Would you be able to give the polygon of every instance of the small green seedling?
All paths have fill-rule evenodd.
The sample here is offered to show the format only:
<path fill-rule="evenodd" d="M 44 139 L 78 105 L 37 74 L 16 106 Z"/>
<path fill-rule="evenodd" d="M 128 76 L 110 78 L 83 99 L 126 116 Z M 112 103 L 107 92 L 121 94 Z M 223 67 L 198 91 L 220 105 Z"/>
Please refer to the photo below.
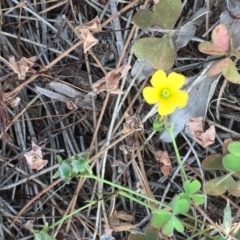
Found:
<path fill-rule="evenodd" d="M 53 178 L 57 178 L 60 177 L 66 181 L 66 183 L 70 183 L 71 178 L 76 177 L 87 175 L 92 173 L 92 172 L 88 165 L 89 160 L 88 159 L 89 155 L 86 155 L 82 157 L 80 157 L 77 155 L 72 156 L 67 159 L 63 161 L 61 157 L 58 154 L 57 158 L 58 162 L 60 165 L 56 173 L 54 174 Z"/>
<path fill-rule="evenodd" d="M 234 56 L 240 59 L 240 52 L 235 48 L 233 39 L 232 38 L 230 49 L 229 48 L 229 42 L 228 33 L 225 25 L 221 24 L 219 24 L 213 29 L 211 37 L 212 37 L 212 41 L 206 41 L 202 43 L 200 43 L 198 47 L 201 52 L 206 54 L 218 56 L 225 56 L 227 57 L 223 59 L 214 64 L 208 71 L 207 74 L 209 76 L 213 76 L 218 74 L 222 72 L 225 78 L 231 82 L 238 84 L 240 84 L 240 75 L 235 65 L 231 59 L 232 58 L 229 57 Z"/>

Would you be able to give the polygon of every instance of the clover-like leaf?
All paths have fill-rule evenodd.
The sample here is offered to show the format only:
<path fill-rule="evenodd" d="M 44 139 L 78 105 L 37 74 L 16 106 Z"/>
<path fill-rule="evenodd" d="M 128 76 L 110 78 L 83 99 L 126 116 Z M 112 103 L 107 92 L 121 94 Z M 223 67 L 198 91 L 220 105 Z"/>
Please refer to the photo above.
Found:
<path fill-rule="evenodd" d="M 152 66 L 156 69 L 161 69 L 165 71 L 169 69 L 173 66 L 174 62 L 174 54 L 168 39 L 164 37 L 160 38 L 143 38 L 136 41 L 134 45 L 133 51 L 137 58 L 142 59 L 147 59 L 151 62 Z"/>
<path fill-rule="evenodd" d="M 159 232 L 158 228 L 153 227 L 155 226 L 149 225 L 144 232 L 145 237 L 144 240 L 156 240 L 158 238 L 158 234 Z"/>
<path fill-rule="evenodd" d="M 172 210 L 174 214 L 179 214 L 186 213 L 190 208 L 190 202 L 186 199 L 185 198 L 181 198 L 181 196 L 180 195 L 176 195 L 173 199 L 172 204 Z"/>
<path fill-rule="evenodd" d="M 240 142 L 236 141 L 232 142 L 228 145 L 228 151 L 233 154 L 240 157 Z"/>
<path fill-rule="evenodd" d="M 62 178 L 67 182 L 65 183 L 69 183 L 72 175 L 72 168 L 70 164 L 65 161 L 63 161 L 61 165 L 60 164 L 58 171 L 59 169 L 59 174 L 61 178 Z"/>
<path fill-rule="evenodd" d="M 133 18 L 133 22 L 139 27 L 141 28 L 145 28 L 155 23 L 155 18 L 153 12 L 150 11 L 145 9 L 141 9 L 143 10 L 140 10 L 135 14 Z"/>
<path fill-rule="evenodd" d="M 236 171 L 240 170 L 240 156 L 238 156 L 234 154 L 230 153 L 232 154 L 228 154 L 223 157 L 223 164 L 226 170 L 227 169 L 229 171 Z"/>
<path fill-rule="evenodd" d="M 193 194 L 195 195 L 191 195 L 192 200 L 197 204 L 200 205 L 204 203 L 205 199 L 203 195 L 199 194 Z"/>
<path fill-rule="evenodd" d="M 212 32 L 211 38 L 212 36 L 212 42 L 207 41 L 203 42 L 198 45 L 198 49 L 203 53 L 213 55 L 227 55 L 228 45 L 228 34 L 225 25 L 221 24 L 220 24 L 216 26 Z"/>
<path fill-rule="evenodd" d="M 184 228 L 182 223 L 181 222 L 176 216 L 172 216 L 171 220 L 173 223 L 174 227 L 178 232 L 183 233 L 184 232 Z"/>
<path fill-rule="evenodd" d="M 181 196 L 180 197 L 180 199 L 185 199 L 190 202 L 191 198 L 190 200 L 190 195 L 186 193 L 183 192 L 177 195 Z"/>
<path fill-rule="evenodd" d="M 163 226 L 162 231 L 163 234 L 168 235 L 173 233 L 174 227 L 174 223 L 170 218 L 169 222 L 168 220 L 167 223 Z"/>
<path fill-rule="evenodd" d="M 222 163 L 222 156 L 223 158 L 222 154 L 211 154 L 202 161 L 202 167 L 206 170 L 225 170 L 225 169 Z"/>
<path fill-rule="evenodd" d="M 154 227 L 155 226 L 149 225 L 148 225 L 144 232 L 144 235 L 140 234 L 131 233 L 128 238 L 128 240 L 156 240 L 158 239 L 159 229 Z"/>
<path fill-rule="evenodd" d="M 161 227 L 171 218 L 172 214 L 171 212 L 164 210 L 159 210 L 155 211 L 153 216 L 151 220 L 152 225 L 157 228 L 160 228 Z"/>
<path fill-rule="evenodd" d="M 156 24 L 157 24 L 161 25 L 159 26 L 165 29 L 172 29 L 179 17 L 182 11 L 182 4 L 181 0 L 170 0 L 172 1 L 166 0 L 162 0 L 155 4 L 153 8 L 155 19 Z"/>
<path fill-rule="evenodd" d="M 234 196 L 239 197 L 240 195 L 240 190 L 238 189 L 238 185 L 231 176 L 232 175 L 228 174 L 211 180 L 205 183 L 205 190 L 207 194 L 211 195 L 216 196 L 220 195 L 226 192 L 227 189 L 228 191 L 228 192 Z"/>
<path fill-rule="evenodd" d="M 87 172 L 87 168 L 86 167 L 88 166 L 88 162 L 90 161 L 87 160 L 80 159 L 76 160 L 73 160 L 71 164 L 73 168 L 72 168 L 74 173 L 83 173 Z"/>
<path fill-rule="evenodd" d="M 210 68 L 207 72 L 207 76 L 214 76 L 221 73 L 227 66 L 228 68 L 228 59 L 226 58 L 224 59 L 219 61 L 212 66 Z"/>
<path fill-rule="evenodd" d="M 213 55 L 226 55 L 226 52 L 221 49 L 212 42 L 206 41 L 201 43 L 198 46 L 199 51 L 206 54 Z"/>
<path fill-rule="evenodd" d="M 212 32 L 212 35 L 211 35 L 213 43 L 218 47 L 224 51 L 227 51 L 228 49 L 228 35 L 226 27 L 224 24 L 220 24 L 216 26 Z"/>
<path fill-rule="evenodd" d="M 52 177 L 54 179 L 60 177 L 60 173 L 59 170 L 57 170 Z"/>
<path fill-rule="evenodd" d="M 59 164 L 61 164 L 63 161 L 62 157 L 59 155 L 56 156 L 56 157 Z"/>
<path fill-rule="evenodd" d="M 231 54 L 239 59 L 240 59 L 240 53 L 237 49 L 233 49 L 231 53 Z"/>
<path fill-rule="evenodd" d="M 207 76 L 213 76 L 218 74 L 222 72 L 225 78 L 229 81 L 236 84 L 240 84 L 240 75 L 238 72 L 238 70 L 230 58 L 226 58 L 222 60 L 213 65 L 208 71 L 207 74 Z M 218 55 L 215 53 L 215 54 L 211 53 L 214 55 Z"/>
<path fill-rule="evenodd" d="M 227 67 L 223 69 L 223 74 L 225 78 L 231 82 L 236 84 L 240 84 L 240 74 L 239 74 L 237 69 L 236 67 L 230 58 L 227 58 L 228 64 L 228 66 Z"/>
<path fill-rule="evenodd" d="M 201 186 L 201 183 L 197 180 L 195 180 L 191 182 L 188 180 L 186 181 L 185 181 L 183 185 L 184 187 L 185 192 L 189 194 L 190 195 L 194 193 L 195 193 L 200 190 Z"/>

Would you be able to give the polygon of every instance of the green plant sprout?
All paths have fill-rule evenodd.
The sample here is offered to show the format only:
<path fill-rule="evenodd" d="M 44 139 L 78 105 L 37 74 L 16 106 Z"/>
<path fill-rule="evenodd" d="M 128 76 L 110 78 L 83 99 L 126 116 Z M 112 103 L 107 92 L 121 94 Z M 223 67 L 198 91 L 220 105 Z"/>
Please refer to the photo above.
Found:
<path fill-rule="evenodd" d="M 232 36 L 230 44 L 230 50 L 228 41 L 229 43 L 228 33 L 225 25 L 221 24 L 220 24 L 216 26 L 212 32 L 211 39 L 212 37 L 212 42 L 208 41 L 203 42 L 199 44 L 198 49 L 203 53 L 216 56 L 225 56 L 227 57 L 223 59 L 214 64 L 208 71 L 207 74 L 209 76 L 213 76 L 218 74 L 222 72 L 223 76 L 228 80 L 233 83 L 240 84 L 240 75 L 234 63 L 231 59 L 232 56 L 234 56 L 239 59 L 240 59 L 240 53 L 235 47 L 234 40 Z"/>
<path fill-rule="evenodd" d="M 134 43 L 133 50 L 136 57 L 140 59 L 147 59 L 151 62 L 152 66 L 156 69 L 161 69 L 165 71 L 169 69 L 173 66 L 174 62 L 174 45 L 173 40 L 171 34 L 171 30 L 174 26 L 180 15 L 182 10 L 182 4 L 181 0 L 162 0 L 153 5 L 153 12 L 145 9 L 140 10 L 135 14 L 133 18 L 133 22 L 139 27 L 143 29 L 150 27 L 155 27 L 155 30 L 163 33 L 163 37 L 159 38 L 154 37 L 152 38 L 147 37 L 139 39 Z"/>
<path fill-rule="evenodd" d="M 224 170 L 228 172 L 228 173 L 222 176 L 213 179 L 206 182 L 205 187 L 205 191 L 207 194 L 216 196 L 224 193 L 227 191 L 232 195 L 238 197 L 240 196 L 240 190 L 238 182 L 233 179 L 232 174 L 239 179 L 240 177 L 240 142 L 236 141 L 232 141 L 234 142 L 229 142 L 225 145 L 223 150 L 223 154 L 213 154 L 204 159 L 202 163 L 202 167 L 206 170 L 210 171 L 215 170 Z"/>

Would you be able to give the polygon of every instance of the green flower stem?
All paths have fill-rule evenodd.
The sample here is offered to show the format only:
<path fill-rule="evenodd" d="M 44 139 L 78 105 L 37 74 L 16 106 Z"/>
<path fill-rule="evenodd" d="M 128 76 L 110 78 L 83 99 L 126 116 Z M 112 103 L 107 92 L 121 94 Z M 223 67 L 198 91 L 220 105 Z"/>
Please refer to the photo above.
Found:
<path fill-rule="evenodd" d="M 51 229 L 58 225 L 62 222 L 69 218 L 70 217 L 83 210 L 99 202 L 102 199 L 95 199 L 97 200 L 92 200 L 91 202 L 76 210 L 62 217 L 61 219 L 50 226 L 49 225 L 48 229 Z"/>
<path fill-rule="evenodd" d="M 83 176 L 85 177 L 94 179 L 115 187 L 126 192 L 133 194 L 150 201 L 162 206 L 169 207 L 169 206 L 152 198 L 147 196 L 147 195 L 142 194 L 130 189 L 117 184 L 101 178 L 95 175 L 86 175 L 88 176 Z M 135 198 L 130 195 L 128 195 L 128 198 L 133 199 L 131 200 L 135 201 Z M 146 204 L 141 201 L 140 205 L 141 204 L 144 205 Z M 150 210 L 151 209 L 153 208 L 149 206 Z M 155 207 L 154 209 L 156 210 Z"/>
<path fill-rule="evenodd" d="M 201 229 L 194 227 L 191 225 L 183 221 L 180 222 L 186 227 L 190 229 L 194 232 L 197 232 L 193 235 L 191 235 L 191 239 L 193 239 L 193 237 L 196 237 L 200 235 L 205 235 L 207 238 L 208 239 L 216 240 L 216 238 L 212 236 L 207 232 L 206 233 L 206 229 L 201 230 Z"/>
<path fill-rule="evenodd" d="M 150 209 L 154 212 L 154 211 L 157 209 L 148 204 L 144 202 L 143 202 L 140 200 L 134 197 L 123 191 L 118 191 L 119 194 L 126 197 L 131 199 L 136 202 Z"/>
<path fill-rule="evenodd" d="M 173 130 L 173 125 L 169 127 L 166 122 L 165 125 L 170 134 L 172 141 L 173 146 L 176 154 L 176 158 L 181 171 L 185 179 L 186 182 L 188 179 L 188 178 L 184 169 L 181 159 L 178 149 L 174 135 Z"/>
<path fill-rule="evenodd" d="M 115 187 L 122 190 L 123 191 L 117 191 L 118 193 L 119 194 L 124 196 L 152 210 L 153 211 L 157 210 L 157 209 L 146 203 L 132 196 L 125 192 L 128 192 L 135 195 L 136 195 L 150 201 L 159 204 L 157 205 L 162 205 L 166 207 L 167 207 L 167 205 L 160 202 L 145 195 L 119 185 L 106 180 L 96 176 L 92 174 L 88 175 L 83 177 L 86 177 L 91 178 L 96 180 L 107 184 Z M 61 219 L 50 226 L 49 225 L 48 229 L 51 229 L 58 225 L 70 217 L 94 204 L 98 203 L 99 201 L 109 197 L 109 195 L 104 197 L 103 198 L 94 200 L 82 207 L 62 217 Z"/>
<path fill-rule="evenodd" d="M 193 216 L 189 214 L 185 213 L 181 214 L 189 218 L 190 219 L 191 219 L 196 222 L 200 224 L 208 225 L 206 223 L 206 222 L 203 221 L 197 218 L 196 218 Z"/>

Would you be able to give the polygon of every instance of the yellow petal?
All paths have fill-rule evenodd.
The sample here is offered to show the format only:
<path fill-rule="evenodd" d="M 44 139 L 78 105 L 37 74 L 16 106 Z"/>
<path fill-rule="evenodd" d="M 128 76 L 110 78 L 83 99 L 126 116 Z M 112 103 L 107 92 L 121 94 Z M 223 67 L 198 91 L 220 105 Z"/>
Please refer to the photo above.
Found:
<path fill-rule="evenodd" d="M 167 80 L 166 73 L 164 72 L 165 71 L 159 70 L 157 71 L 153 74 L 151 79 L 150 81 L 153 87 L 158 88 L 162 86 L 163 84 L 165 85 Z"/>
<path fill-rule="evenodd" d="M 175 72 L 171 72 L 168 76 L 167 78 L 169 83 L 170 84 L 174 86 L 175 88 L 176 89 L 180 89 L 178 88 L 182 87 L 185 82 L 185 76 L 181 74 L 179 74 Z"/>
<path fill-rule="evenodd" d="M 180 108 L 182 108 L 186 106 L 187 105 L 188 97 L 189 97 L 187 92 L 179 90 L 178 90 L 174 92 L 173 92 L 169 100 L 176 106 Z"/>
<path fill-rule="evenodd" d="M 145 87 L 143 90 L 143 96 L 146 101 L 148 104 L 152 104 L 156 103 L 160 101 L 160 93 L 156 88 L 150 87 Z"/>
<path fill-rule="evenodd" d="M 172 102 L 168 100 L 164 100 L 166 101 L 161 101 L 158 107 L 158 111 L 159 115 L 164 116 L 171 114 L 173 111 L 174 113 L 175 108 L 176 108 L 174 104 L 172 104 Z"/>

